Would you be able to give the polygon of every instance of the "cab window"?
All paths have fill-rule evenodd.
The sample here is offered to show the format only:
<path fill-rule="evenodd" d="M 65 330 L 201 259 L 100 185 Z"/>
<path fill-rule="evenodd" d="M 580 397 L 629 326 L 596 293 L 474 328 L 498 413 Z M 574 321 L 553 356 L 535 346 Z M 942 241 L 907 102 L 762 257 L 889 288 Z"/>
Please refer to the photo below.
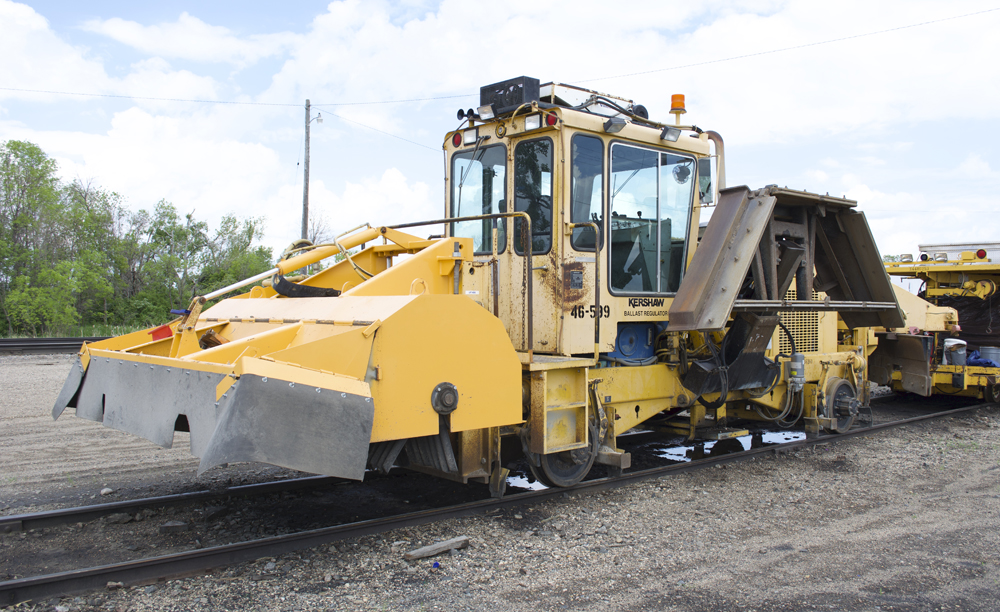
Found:
<path fill-rule="evenodd" d="M 612 291 L 634 293 L 676 293 L 683 274 L 687 235 L 695 180 L 695 159 L 688 157 L 615 142 L 612 146 L 609 185 L 610 228 L 609 280 Z"/>
<path fill-rule="evenodd" d="M 451 217 L 476 216 L 506 212 L 506 147 L 501 144 L 455 153 L 452 158 L 451 183 Z M 487 219 L 452 223 L 452 236 L 473 238 L 475 254 L 492 253 L 492 228 L 497 227 L 497 252 L 503 252 L 506 246 L 505 219 Z"/>
<path fill-rule="evenodd" d="M 514 158 L 515 211 L 528 213 L 531 219 L 531 247 L 532 255 L 541 255 L 550 252 L 552 240 L 552 192 L 553 146 L 550 138 L 519 142 L 515 147 Z M 517 254 L 525 254 L 524 221 L 514 220 L 514 249 Z"/>
<path fill-rule="evenodd" d="M 572 139 L 571 223 L 596 222 L 600 228 L 603 223 L 603 144 L 601 139 L 577 133 Z M 582 228 L 574 228 L 572 236 L 572 247 L 579 251 L 594 251 L 595 232 L 587 226 Z"/>

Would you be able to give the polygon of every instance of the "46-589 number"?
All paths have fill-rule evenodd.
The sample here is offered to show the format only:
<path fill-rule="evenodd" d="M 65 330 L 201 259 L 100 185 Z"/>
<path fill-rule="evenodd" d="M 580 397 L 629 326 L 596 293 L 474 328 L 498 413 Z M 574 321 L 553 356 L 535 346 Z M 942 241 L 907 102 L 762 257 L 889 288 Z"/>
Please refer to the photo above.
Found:
<path fill-rule="evenodd" d="M 610 305 L 603 305 L 599 307 L 595 305 L 590 305 L 589 308 L 582 305 L 579 305 L 572 308 L 571 315 L 574 318 L 587 318 L 589 313 L 589 318 L 605 318 L 610 317 Z"/>

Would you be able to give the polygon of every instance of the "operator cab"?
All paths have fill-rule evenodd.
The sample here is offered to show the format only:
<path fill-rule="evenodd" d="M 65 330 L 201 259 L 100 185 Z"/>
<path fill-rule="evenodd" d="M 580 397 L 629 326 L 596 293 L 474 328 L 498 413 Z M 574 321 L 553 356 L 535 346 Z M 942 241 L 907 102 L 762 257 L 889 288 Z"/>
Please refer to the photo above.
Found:
<path fill-rule="evenodd" d="M 515 345 L 531 351 L 561 355 L 594 354 L 595 342 L 586 329 L 596 329 L 596 352 L 644 359 L 652 355 L 652 340 L 641 347 L 617 346 L 622 325 L 641 324 L 664 328 L 668 310 L 696 247 L 700 209 L 717 200 L 715 169 L 722 142 L 693 126 L 680 125 L 684 96 L 673 96 L 674 125 L 651 121 L 645 108 L 627 100 L 576 87 L 521 77 L 481 88 L 481 107 L 459 111 L 460 128 L 447 136 L 444 147 L 448 155 L 446 217 L 460 220 L 450 224 L 449 236 L 472 238 L 477 263 L 489 266 L 494 281 L 479 294 L 481 303 L 504 321 Z M 529 317 L 533 334 L 527 331 Z"/>

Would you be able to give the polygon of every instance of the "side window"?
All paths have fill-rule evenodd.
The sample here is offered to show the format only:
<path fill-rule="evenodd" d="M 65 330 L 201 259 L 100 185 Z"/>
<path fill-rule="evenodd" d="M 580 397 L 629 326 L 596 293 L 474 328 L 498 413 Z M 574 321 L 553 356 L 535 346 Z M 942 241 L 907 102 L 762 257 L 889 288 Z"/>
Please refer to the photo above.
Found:
<path fill-rule="evenodd" d="M 452 157 L 451 184 L 451 217 L 474 216 L 506 212 L 506 149 L 502 144 L 457 153 Z M 452 235 L 458 237 L 469 237 L 473 239 L 475 254 L 492 253 L 492 227 L 497 226 L 497 251 L 505 251 L 506 241 L 505 232 L 506 224 L 504 219 L 496 220 L 486 220 L 457 222 L 452 224 Z"/>
<path fill-rule="evenodd" d="M 515 148 L 514 157 L 515 212 L 527 212 L 531 219 L 531 247 L 533 256 L 550 252 L 552 240 L 552 141 L 548 138 L 518 143 Z M 524 254 L 525 250 L 523 222 L 514 219 L 514 249 L 517 254 Z"/>
<path fill-rule="evenodd" d="M 609 188 L 611 213 L 610 226 L 609 280 L 612 291 L 675 293 L 683 275 L 688 228 L 696 178 L 694 158 L 616 143 L 612 147 Z"/>
<path fill-rule="evenodd" d="M 696 181 L 695 159 L 667 153 L 660 153 L 660 195 L 659 214 L 661 231 L 660 258 L 660 292 L 676 293 L 683 275 L 690 212 Z"/>
<path fill-rule="evenodd" d="M 578 134 L 572 137 L 571 223 L 596 222 L 599 227 L 603 227 L 603 143 L 599 138 Z M 588 227 L 574 229 L 572 236 L 572 247 L 579 251 L 594 251 L 595 238 L 593 230 Z"/>
<path fill-rule="evenodd" d="M 699 196 L 701 204 L 710 204 L 714 203 L 714 183 L 713 179 L 714 167 L 714 158 L 703 158 L 698 161 Z"/>

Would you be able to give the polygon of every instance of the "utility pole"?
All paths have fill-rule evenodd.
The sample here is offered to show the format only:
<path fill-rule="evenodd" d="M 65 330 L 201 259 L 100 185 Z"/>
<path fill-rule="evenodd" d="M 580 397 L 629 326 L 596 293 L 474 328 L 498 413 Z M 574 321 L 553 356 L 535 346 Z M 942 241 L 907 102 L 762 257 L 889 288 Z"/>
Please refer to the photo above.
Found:
<path fill-rule="evenodd" d="M 310 100 L 307 99 L 305 105 L 305 132 L 304 171 L 303 194 L 303 204 L 301 228 L 301 239 L 308 239 L 309 192 L 310 152 Z"/>

